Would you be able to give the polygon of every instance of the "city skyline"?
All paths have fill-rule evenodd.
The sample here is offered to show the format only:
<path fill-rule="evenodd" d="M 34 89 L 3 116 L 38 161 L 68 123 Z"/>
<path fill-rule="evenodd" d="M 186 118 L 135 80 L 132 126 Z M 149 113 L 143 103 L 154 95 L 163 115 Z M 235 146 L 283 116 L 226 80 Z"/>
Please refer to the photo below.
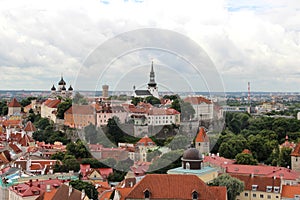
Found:
<path fill-rule="evenodd" d="M 199 45 L 212 61 L 224 84 L 224 91 L 247 91 L 247 81 L 251 81 L 251 91 L 290 92 L 298 92 L 300 68 L 298 62 L 300 34 L 299 12 L 300 4 L 296 1 L 222 1 L 202 2 L 192 1 L 188 3 L 181 1 L 93 1 L 46 1 L 42 3 L 34 0 L 25 2 L 16 0 L 1 2 L 0 24 L 2 24 L 0 54 L 1 85 L 0 90 L 50 90 L 51 86 L 60 78 L 61 72 L 69 84 L 76 85 L 77 76 L 80 72 L 87 58 L 93 51 L 107 40 L 125 32 L 145 28 L 152 28 L 172 30 L 189 38 Z M 110 73 L 123 72 L 123 82 L 118 82 L 116 78 L 120 78 L 119 73 L 114 77 L 102 80 L 93 88 L 82 84 L 74 90 L 94 89 L 104 84 L 108 84 L 112 90 L 123 90 L 130 91 L 133 85 L 143 87 L 148 81 L 151 59 L 155 61 L 156 80 L 160 91 L 166 90 L 175 91 L 190 91 L 189 85 L 195 86 L 192 91 L 205 90 L 205 80 L 200 81 L 204 86 L 198 86 L 198 82 L 192 82 L 182 87 L 182 82 L 193 79 L 188 76 L 194 73 L 179 60 L 161 52 L 147 52 L 143 54 L 138 52 L 118 60 Z M 123 71 L 128 66 L 133 66 L 133 75 Z M 104 66 L 99 66 L 99 71 L 104 70 Z"/>

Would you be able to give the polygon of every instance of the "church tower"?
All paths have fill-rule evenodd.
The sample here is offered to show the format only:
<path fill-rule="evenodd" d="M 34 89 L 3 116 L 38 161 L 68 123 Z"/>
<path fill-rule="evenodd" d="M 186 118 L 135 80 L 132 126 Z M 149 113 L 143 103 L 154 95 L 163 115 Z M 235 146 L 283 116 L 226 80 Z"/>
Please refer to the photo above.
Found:
<path fill-rule="evenodd" d="M 200 127 L 199 130 L 199 131 L 196 137 L 195 142 L 195 148 L 198 149 L 201 154 L 205 154 L 210 152 L 209 138 L 205 131 L 204 127 Z"/>
<path fill-rule="evenodd" d="M 157 98 L 159 98 L 157 85 L 155 81 L 155 75 L 153 67 L 153 62 L 152 60 L 150 75 L 150 80 L 148 84 L 148 90 L 152 95 L 153 96 Z"/>

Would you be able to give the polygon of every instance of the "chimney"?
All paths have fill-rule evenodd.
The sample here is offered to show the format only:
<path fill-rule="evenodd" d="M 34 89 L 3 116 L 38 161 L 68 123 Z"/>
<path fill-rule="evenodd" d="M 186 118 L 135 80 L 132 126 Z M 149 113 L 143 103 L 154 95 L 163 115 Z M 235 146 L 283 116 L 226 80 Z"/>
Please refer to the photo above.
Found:
<path fill-rule="evenodd" d="M 86 190 L 82 189 L 81 196 L 81 200 L 83 200 L 85 197 L 85 191 Z"/>
<path fill-rule="evenodd" d="M 50 192 L 51 191 L 51 187 L 48 183 L 46 186 L 46 192 Z"/>
<path fill-rule="evenodd" d="M 70 196 L 72 192 L 72 186 L 70 184 L 69 187 L 68 196 Z"/>
<path fill-rule="evenodd" d="M 251 178 L 255 177 L 254 176 L 254 173 L 251 173 Z"/>

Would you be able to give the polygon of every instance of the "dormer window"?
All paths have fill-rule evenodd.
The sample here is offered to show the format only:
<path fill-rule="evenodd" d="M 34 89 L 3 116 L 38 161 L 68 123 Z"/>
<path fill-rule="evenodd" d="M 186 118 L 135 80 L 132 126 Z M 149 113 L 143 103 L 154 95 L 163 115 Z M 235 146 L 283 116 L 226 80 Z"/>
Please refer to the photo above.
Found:
<path fill-rule="evenodd" d="M 146 199 L 150 199 L 150 192 L 147 188 L 144 192 L 144 198 Z"/>
<path fill-rule="evenodd" d="M 258 187 L 258 185 L 252 185 L 252 191 L 256 191 Z"/>
<path fill-rule="evenodd" d="M 272 186 L 267 186 L 266 191 L 267 192 L 272 192 Z"/>
<path fill-rule="evenodd" d="M 198 200 L 198 196 L 199 196 L 197 191 L 193 191 L 192 194 L 192 200 Z"/>
<path fill-rule="evenodd" d="M 277 187 L 274 187 L 274 193 L 279 193 L 279 189 L 281 188 Z"/>

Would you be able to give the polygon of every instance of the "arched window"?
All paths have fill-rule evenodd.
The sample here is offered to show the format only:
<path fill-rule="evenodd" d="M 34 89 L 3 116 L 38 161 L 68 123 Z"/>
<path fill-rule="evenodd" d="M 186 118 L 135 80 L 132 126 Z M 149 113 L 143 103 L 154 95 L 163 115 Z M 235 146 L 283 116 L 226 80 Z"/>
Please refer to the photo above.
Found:
<path fill-rule="evenodd" d="M 190 163 L 188 162 L 186 162 L 186 169 L 190 169 Z"/>
<path fill-rule="evenodd" d="M 197 191 L 193 191 L 192 194 L 192 200 L 198 200 L 198 195 Z"/>
<path fill-rule="evenodd" d="M 145 199 L 149 199 L 150 197 L 150 192 L 147 188 L 144 192 L 144 197 Z"/>

